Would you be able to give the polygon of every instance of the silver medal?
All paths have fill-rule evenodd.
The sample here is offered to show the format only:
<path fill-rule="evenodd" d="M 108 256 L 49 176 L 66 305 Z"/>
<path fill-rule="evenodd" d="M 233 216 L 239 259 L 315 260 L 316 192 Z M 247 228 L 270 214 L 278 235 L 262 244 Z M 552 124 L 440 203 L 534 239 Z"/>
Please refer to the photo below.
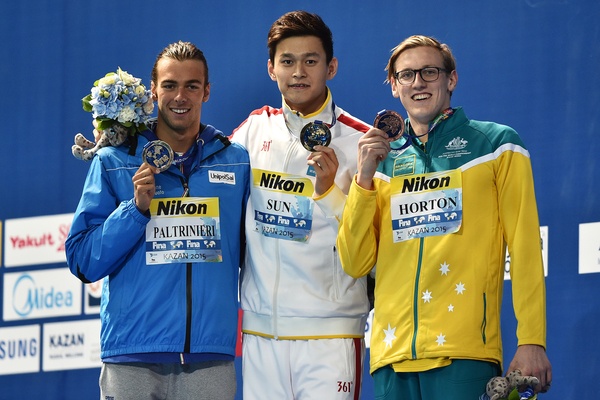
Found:
<path fill-rule="evenodd" d="M 159 169 L 161 172 L 167 170 L 173 162 L 174 156 L 173 150 L 171 148 L 167 143 L 161 140 L 155 140 L 149 142 L 144 146 L 142 156 L 143 160 L 150 165 Z"/>

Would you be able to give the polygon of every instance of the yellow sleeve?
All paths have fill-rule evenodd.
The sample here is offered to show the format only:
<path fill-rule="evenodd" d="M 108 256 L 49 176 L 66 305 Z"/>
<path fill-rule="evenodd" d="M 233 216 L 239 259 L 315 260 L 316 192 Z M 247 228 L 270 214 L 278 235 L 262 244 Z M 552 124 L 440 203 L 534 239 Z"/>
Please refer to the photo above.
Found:
<path fill-rule="evenodd" d="M 342 215 L 337 240 L 337 247 L 344 271 L 352 277 L 357 278 L 367 275 L 374 267 L 377 257 L 377 251 L 379 239 L 377 199 L 377 192 L 361 188 L 356 182 L 354 177 L 351 185 Z"/>
<path fill-rule="evenodd" d="M 514 311 L 518 323 L 517 330 L 518 345 L 531 344 L 546 346 L 546 303 L 545 282 L 541 246 L 540 229 L 530 160 L 527 154 L 517 151 L 505 152 L 501 157 L 497 178 L 500 215 L 501 222 L 504 230 L 504 236 L 510 256 L 510 270 Z"/>

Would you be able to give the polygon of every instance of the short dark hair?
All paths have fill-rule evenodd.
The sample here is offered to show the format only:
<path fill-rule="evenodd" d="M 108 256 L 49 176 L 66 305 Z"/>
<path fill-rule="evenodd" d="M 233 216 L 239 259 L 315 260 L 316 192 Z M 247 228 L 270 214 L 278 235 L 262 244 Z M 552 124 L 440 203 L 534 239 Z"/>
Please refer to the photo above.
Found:
<path fill-rule="evenodd" d="M 178 61 L 195 60 L 201 61 L 205 67 L 205 85 L 209 83 L 208 68 L 207 61 L 202 51 L 196 47 L 192 42 L 184 42 L 180 40 L 180 41 L 170 44 L 159 53 L 155 61 L 151 74 L 151 79 L 154 84 L 157 85 L 157 63 L 163 58 L 170 58 Z"/>
<path fill-rule="evenodd" d="M 332 32 L 324 22 L 321 17 L 316 14 L 303 11 L 293 11 L 285 14 L 275 21 L 272 25 L 268 33 L 267 44 L 269 51 L 269 58 L 273 63 L 277 45 L 283 40 L 291 37 L 304 36 L 314 36 L 320 39 L 326 54 L 326 61 L 328 65 L 333 58 L 333 43 Z"/>

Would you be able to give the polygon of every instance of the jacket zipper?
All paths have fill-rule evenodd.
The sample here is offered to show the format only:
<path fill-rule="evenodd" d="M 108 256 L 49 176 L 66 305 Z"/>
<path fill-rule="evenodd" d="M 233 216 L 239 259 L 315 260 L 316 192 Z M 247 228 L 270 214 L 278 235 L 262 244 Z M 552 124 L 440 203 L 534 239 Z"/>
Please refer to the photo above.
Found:
<path fill-rule="evenodd" d="M 414 304 L 413 311 L 413 322 L 414 324 L 413 329 L 412 352 L 412 358 L 417 359 L 416 343 L 418 334 L 419 318 L 418 320 L 419 297 L 419 287 L 420 275 L 422 264 L 424 242 L 424 238 L 419 238 L 419 254 L 418 261 L 417 270 L 415 278 L 415 285 L 413 303 Z"/>
<path fill-rule="evenodd" d="M 279 240 L 276 240 L 275 263 L 275 278 L 273 294 L 272 319 L 272 327 L 274 339 L 278 339 L 277 321 L 278 317 L 278 292 L 280 276 L 280 261 L 279 244 Z"/>
<path fill-rule="evenodd" d="M 278 289 L 279 289 L 281 264 L 279 240 L 275 240 L 276 251 L 275 252 L 275 278 L 273 290 L 272 305 L 272 327 L 273 335 L 274 339 L 278 340 Z M 288 148 L 283 164 L 283 171 L 286 172 L 289 164 L 291 151 L 294 146 L 299 145 L 299 140 L 292 140 L 292 144 Z"/>
<path fill-rule="evenodd" d="M 412 352 L 412 358 L 417 360 L 417 352 L 416 345 L 419 328 L 418 309 L 420 304 L 419 301 L 419 290 L 420 275 L 423 261 L 424 247 L 424 239 L 422 236 L 419 240 L 419 253 L 416 277 L 415 278 L 415 288 L 413 302 L 414 302 L 413 313 L 413 319 L 414 325 L 413 329 Z M 427 173 L 430 169 L 431 164 L 429 155 L 427 151 L 427 146 L 430 142 L 429 140 L 418 148 L 425 154 L 425 161 L 423 169 L 423 173 Z"/>
<path fill-rule="evenodd" d="M 183 353 L 191 353 L 191 337 L 192 315 L 192 263 L 187 263 L 186 266 L 186 329 L 184 347 Z M 181 363 L 184 364 L 183 354 L 181 354 Z"/>
<path fill-rule="evenodd" d="M 192 295 L 193 290 L 192 281 L 192 263 L 186 263 L 186 323 L 184 345 L 183 351 L 180 355 L 180 363 L 185 364 L 186 362 L 184 356 L 185 353 L 191 353 L 191 336 L 193 308 Z M 181 197 L 189 197 L 189 186 L 183 170 L 183 164 L 181 164 L 179 169 L 182 174 L 181 180 L 184 191 Z M 223 147 L 215 152 L 210 154 L 198 162 L 200 163 L 212 156 L 227 148 L 229 144 L 224 143 Z M 191 170 L 190 175 L 195 171 Z"/>
<path fill-rule="evenodd" d="M 181 364 L 185 364 L 184 353 L 191 353 L 191 338 L 192 316 L 192 310 L 193 306 L 192 299 L 192 263 L 187 263 L 186 266 L 186 324 L 184 346 L 183 353 L 180 354 L 180 360 Z M 181 179 L 184 190 L 182 197 L 189 197 L 189 188 L 188 183 L 186 179 L 182 177 Z M 181 165 L 179 169 L 183 169 L 183 165 Z"/>
<path fill-rule="evenodd" d="M 337 249 L 335 245 L 333 247 L 333 285 L 335 298 L 336 300 L 340 298 L 340 296 L 338 284 L 338 268 L 341 268 L 341 266 L 338 266 L 338 260 Z"/>

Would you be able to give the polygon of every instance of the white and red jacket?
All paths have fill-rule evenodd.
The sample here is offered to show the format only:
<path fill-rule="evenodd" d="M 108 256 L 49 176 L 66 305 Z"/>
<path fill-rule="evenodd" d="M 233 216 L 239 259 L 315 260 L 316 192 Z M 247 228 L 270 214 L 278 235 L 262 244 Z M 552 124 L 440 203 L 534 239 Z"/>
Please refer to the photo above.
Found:
<path fill-rule="evenodd" d="M 319 111 L 306 116 L 292 110 L 283 102 L 283 107 L 278 109 L 266 106 L 253 112 L 233 133 L 231 139 L 245 147 L 249 152 L 254 179 L 246 215 L 246 254 L 241 286 L 241 304 L 243 311 L 243 333 L 279 339 L 364 338 L 365 324 L 369 309 L 366 280 L 350 278 L 342 269 L 336 247 L 338 226 L 348 191 L 357 167 L 357 143 L 362 134 L 370 127 L 335 105 L 330 94 Z M 339 163 L 334 186 L 322 196 L 313 199 L 312 185 L 315 181 L 314 169 L 307 164 L 308 152 L 299 140 L 302 129 L 307 123 L 317 120 L 329 125 L 332 137 L 329 147 L 335 150 Z M 304 193 L 293 192 L 303 187 Z"/>

